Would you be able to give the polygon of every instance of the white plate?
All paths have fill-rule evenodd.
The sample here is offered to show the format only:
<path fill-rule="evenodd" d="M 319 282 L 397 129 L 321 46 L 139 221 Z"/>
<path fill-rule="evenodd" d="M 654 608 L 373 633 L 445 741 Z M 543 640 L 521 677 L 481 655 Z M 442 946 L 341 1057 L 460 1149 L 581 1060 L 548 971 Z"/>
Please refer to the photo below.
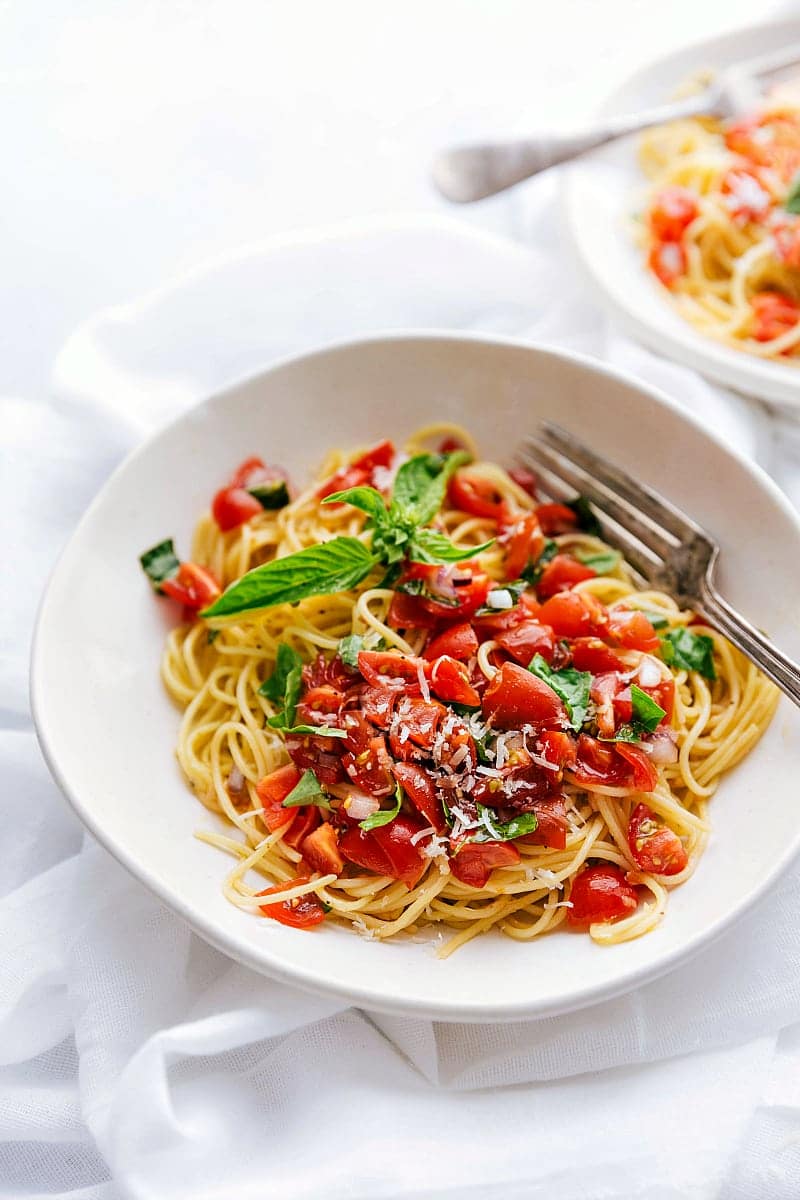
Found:
<path fill-rule="evenodd" d="M 330 443 L 354 445 L 390 434 L 399 439 L 431 418 L 460 419 L 474 431 L 488 455 L 509 462 L 518 434 L 553 416 L 679 503 L 717 534 L 723 548 L 721 584 L 732 601 L 796 655 L 800 650 L 795 598 L 800 590 L 800 522 L 764 473 L 735 456 L 663 397 L 603 366 L 514 342 L 467 336 L 400 335 L 342 345 L 285 362 L 193 408 L 134 453 L 116 472 L 87 512 L 55 571 L 40 611 L 33 653 L 33 703 L 37 728 L 49 765 L 82 820 L 116 857 L 212 944 L 257 970 L 300 985 L 346 997 L 368 1008 L 463 1020 L 496 1020 L 562 1012 L 623 991 L 662 972 L 705 944 L 768 887 L 800 846 L 800 813 L 788 781 L 800 751 L 800 714 L 784 704 L 763 742 L 726 781 L 713 805 L 714 837 L 695 877 L 673 895 L 666 921 L 655 933 L 629 944 L 603 949 L 584 936 L 564 932 L 525 946 L 496 935 L 476 940 L 443 963 L 426 943 L 372 943 L 333 925 L 307 935 L 242 913 L 224 901 L 219 884 L 229 864 L 225 856 L 191 836 L 215 821 L 192 797 L 180 777 L 173 753 L 179 717 L 160 685 L 158 663 L 171 611 L 153 599 L 137 565 L 139 551 L 170 534 L 185 551 L 194 524 L 219 479 L 255 448 L 303 478 Z"/>
<path fill-rule="evenodd" d="M 698 369 L 711 378 L 762 400 L 793 406 L 800 404 L 800 367 L 762 360 L 717 343 L 697 331 L 674 310 L 661 287 L 644 266 L 627 224 L 645 182 L 636 163 L 636 139 L 624 139 L 590 154 L 565 171 L 563 193 L 567 229 L 580 261 L 597 296 L 624 330 L 652 349 Z M 702 67 L 720 68 L 800 40 L 800 18 L 742 30 L 686 48 L 638 71 L 598 109 L 602 116 L 645 108 L 669 99 L 676 86 Z"/>

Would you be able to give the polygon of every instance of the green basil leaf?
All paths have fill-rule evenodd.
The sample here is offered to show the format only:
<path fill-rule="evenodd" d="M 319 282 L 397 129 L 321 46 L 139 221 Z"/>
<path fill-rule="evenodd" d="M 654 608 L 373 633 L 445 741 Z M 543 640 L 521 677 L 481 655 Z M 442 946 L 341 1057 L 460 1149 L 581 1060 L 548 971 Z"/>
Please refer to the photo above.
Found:
<path fill-rule="evenodd" d="M 575 513 L 579 528 L 584 531 L 595 536 L 601 536 L 602 532 L 600 524 L 592 508 L 589 500 L 586 496 L 578 495 L 573 499 L 565 502 L 567 507 Z"/>
<path fill-rule="evenodd" d="M 296 734 L 338 738 L 343 739 L 347 737 L 347 731 L 336 727 L 324 726 L 317 726 L 305 724 L 301 724 L 285 728 L 281 731 L 286 735 L 291 735 Z"/>
<path fill-rule="evenodd" d="M 441 508 L 450 478 L 458 468 L 471 460 L 471 456 L 465 451 L 457 451 L 447 455 L 423 454 L 412 457 L 399 468 L 394 483 L 390 513 L 393 519 L 413 525 L 427 525 Z"/>
<path fill-rule="evenodd" d="M 360 541 L 351 537 L 337 537 L 328 542 L 308 547 L 294 554 L 273 560 L 251 570 L 228 588 L 201 616 L 208 619 L 231 617 L 264 609 L 283 603 L 293 603 L 314 595 L 324 595 L 350 590 L 363 580 L 379 561 Z"/>
<path fill-rule="evenodd" d="M 613 737 L 607 737 L 599 736 L 598 740 L 606 742 L 622 742 L 637 743 L 641 741 L 641 734 L 643 730 L 636 728 L 631 724 L 622 724 L 616 731 Z"/>
<path fill-rule="evenodd" d="M 592 677 L 590 672 L 579 671 L 573 668 L 567 668 L 554 672 L 541 654 L 536 654 L 528 669 L 549 685 L 564 703 L 573 729 L 580 730 L 588 715 Z"/>
<path fill-rule="evenodd" d="M 166 539 L 142 554 L 139 561 L 155 590 L 160 593 L 162 592 L 160 584 L 176 575 L 180 567 L 180 561 L 176 556 L 172 539 Z"/>
<path fill-rule="evenodd" d="M 619 551 L 611 550 L 600 552 L 591 552 L 575 550 L 574 555 L 579 561 L 595 570 L 600 575 L 607 574 L 615 569 L 619 564 L 622 556 Z"/>
<path fill-rule="evenodd" d="M 666 714 L 665 710 L 658 705 L 649 695 L 633 683 L 631 690 L 633 725 L 638 726 L 649 732 L 654 731 Z"/>
<path fill-rule="evenodd" d="M 403 796 L 403 790 L 398 782 L 395 792 L 395 803 L 392 809 L 382 810 L 378 810 L 370 816 L 359 822 L 359 827 L 366 831 L 389 824 L 399 814 Z"/>
<path fill-rule="evenodd" d="M 478 803 L 478 816 L 491 831 L 491 839 L 498 841 L 509 841 L 535 831 L 538 825 L 537 817 L 534 812 L 522 813 L 505 822 L 496 822 L 493 818 L 493 809 Z"/>
<path fill-rule="evenodd" d="M 482 553 L 492 546 L 495 538 L 480 545 L 472 547 L 461 547 L 456 545 L 442 533 L 430 528 L 418 528 L 412 535 L 407 555 L 410 561 L 428 564 L 442 564 L 465 561 Z"/>
<path fill-rule="evenodd" d="M 800 214 L 800 171 L 794 176 L 790 185 L 788 193 L 784 202 L 784 207 L 786 211 L 795 215 Z"/>
<path fill-rule="evenodd" d="M 559 548 L 557 543 L 551 539 L 547 539 L 543 549 L 538 559 L 534 562 L 529 561 L 525 568 L 521 574 L 521 579 L 530 585 L 534 586 L 539 582 L 545 565 L 552 560 L 558 552 Z"/>
<path fill-rule="evenodd" d="M 299 654 L 286 643 L 279 643 L 274 673 L 258 688 L 258 694 L 281 706 L 276 714 L 268 719 L 267 724 L 274 728 L 284 730 L 292 724 L 302 688 L 302 681 L 301 677 L 303 662 Z"/>
<path fill-rule="evenodd" d="M 282 807 L 297 807 L 311 804 L 322 808 L 329 809 L 330 805 L 327 797 L 320 785 L 313 771 L 308 768 L 303 774 L 299 782 L 286 797 L 282 803 Z"/>
<path fill-rule="evenodd" d="M 664 616 L 658 613 L 651 611 L 642 609 L 643 614 L 646 616 L 655 630 L 665 629 L 669 627 L 669 620 Z"/>
<path fill-rule="evenodd" d="M 708 679 L 715 680 L 716 676 L 713 659 L 714 642 L 710 636 L 696 634 L 683 625 L 670 630 L 661 637 L 662 657 L 668 665 L 692 671 L 696 671 Z"/>
<path fill-rule="evenodd" d="M 364 636 L 358 634 L 354 634 L 340 639 L 338 646 L 337 653 L 342 662 L 356 670 L 358 667 L 358 656 L 359 652 L 365 649 L 365 641 Z"/>
<path fill-rule="evenodd" d="M 290 500 L 287 483 L 281 479 L 276 479 L 269 482 L 263 483 L 247 489 L 250 495 L 254 497 L 264 510 L 277 510 L 287 506 Z"/>
<path fill-rule="evenodd" d="M 364 485 L 331 494 L 323 499 L 322 504 L 341 503 L 346 503 L 365 512 L 379 525 L 387 519 L 388 513 L 385 502 L 381 494 L 376 488 Z"/>

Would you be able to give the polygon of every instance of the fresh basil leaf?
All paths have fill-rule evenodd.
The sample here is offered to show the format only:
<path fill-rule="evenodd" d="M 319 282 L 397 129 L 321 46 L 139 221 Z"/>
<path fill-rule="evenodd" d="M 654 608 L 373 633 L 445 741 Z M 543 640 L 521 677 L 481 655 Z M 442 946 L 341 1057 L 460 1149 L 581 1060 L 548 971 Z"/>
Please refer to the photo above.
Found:
<path fill-rule="evenodd" d="M 353 588 L 365 578 L 379 561 L 371 551 L 354 537 L 337 537 L 328 542 L 308 547 L 294 554 L 270 561 L 250 571 L 229 587 L 216 602 L 200 614 L 207 619 L 231 617 L 264 609 L 283 603 L 294 603 L 310 596 L 340 592 Z"/>
<path fill-rule="evenodd" d="M 302 688 L 302 659 L 293 648 L 286 643 L 280 643 L 277 651 L 275 672 L 258 688 L 258 693 L 280 706 L 278 712 L 267 720 L 267 725 L 284 731 L 294 720 L 295 712 Z"/>
<path fill-rule="evenodd" d="M 387 570 L 383 577 L 376 586 L 383 589 L 389 589 L 393 588 L 401 574 L 402 568 L 400 562 L 394 562 Z"/>
<path fill-rule="evenodd" d="M 586 496 L 578 495 L 573 499 L 565 502 L 566 506 L 574 512 L 580 529 L 595 536 L 600 536 L 602 532 L 600 524 L 592 508 L 589 500 Z"/>
<path fill-rule="evenodd" d="M 633 683 L 631 687 L 632 714 L 634 727 L 638 726 L 649 732 L 654 731 L 666 714 L 665 710 L 658 705 L 649 695 Z"/>
<path fill-rule="evenodd" d="M 276 479 L 269 482 L 263 483 L 247 489 L 250 495 L 254 497 L 264 510 L 277 510 L 287 506 L 290 500 L 287 483 L 281 479 Z"/>
<path fill-rule="evenodd" d="M 608 574 L 618 566 L 622 557 L 619 551 L 611 550 L 600 552 L 591 552 L 575 550 L 574 555 L 579 561 L 595 570 L 600 575 Z"/>
<path fill-rule="evenodd" d="M 441 508 L 450 478 L 458 468 L 471 460 L 471 456 L 465 451 L 457 451 L 447 455 L 423 454 L 414 456 L 399 468 L 394 483 L 390 512 L 391 518 L 414 525 L 427 525 Z"/>
<path fill-rule="evenodd" d="M 139 561 L 155 590 L 160 593 L 162 592 L 160 584 L 176 575 L 180 567 L 180 561 L 176 556 L 172 539 L 167 539 L 142 554 Z"/>
<path fill-rule="evenodd" d="M 662 657 L 668 665 L 696 672 L 709 679 L 716 680 L 716 673 L 713 660 L 714 643 L 710 636 L 696 634 L 683 625 L 670 630 L 661 637 Z"/>
<path fill-rule="evenodd" d="M 340 639 L 338 646 L 337 653 L 342 662 L 356 670 L 358 667 L 358 655 L 361 650 L 365 649 L 365 640 L 363 635 L 353 634 Z"/>
<path fill-rule="evenodd" d="M 459 715 L 468 717 L 471 716 L 480 710 L 481 705 L 471 706 L 462 703 L 452 702 L 448 702 L 448 706 Z"/>
<path fill-rule="evenodd" d="M 207 644 L 213 644 L 222 631 L 218 628 L 216 629 L 209 629 L 207 632 Z"/>
<path fill-rule="evenodd" d="M 322 808 L 329 809 L 330 805 L 327 797 L 312 770 L 307 769 L 297 784 L 282 802 L 282 807 L 297 807 L 311 804 Z"/>
<path fill-rule="evenodd" d="M 499 841 L 509 841 L 535 831 L 538 825 L 537 817 L 534 812 L 522 813 L 505 822 L 496 822 L 493 818 L 493 809 L 478 803 L 478 816 L 490 830 L 492 839 Z"/>
<path fill-rule="evenodd" d="M 528 669 L 549 685 L 564 703 L 573 729 L 580 730 L 588 715 L 592 677 L 591 673 L 570 668 L 554 671 L 540 654 L 536 654 Z"/>
<path fill-rule="evenodd" d="M 359 822 L 359 827 L 366 831 L 389 824 L 399 814 L 403 796 L 403 790 L 398 782 L 395 792 L 395 803 L 392 809 L 382 810 L 381 808 L 370 816 Z"/>
<path fill-rule="evenodd" d="M 379 525 L 387 519 L 388 514 L 385 502 L 380 492 L 370 486 L 359 486 L 331 494 L 323 499 L 322 504 L 341 503 L 346 503 L 365 512 Z"/>
<path fill-rule="evenodd" d="M 665 629 L 669 627 L 669 620 L 661 614 L 651 611 L 642 609 L 643 614 L 648 619 L 655 630 Z"/>
<path fill-rule="evenodd" d="M 790 185 L 788 193 L 784 202 L 784 207 L 786 211 L 795 215 L 800 214 L 800 171 L 793 178 Z"/>
<path fill-rule="evenodd" d="M 641 734 L 643 730 L 639 728 L 635 728 L 632 724 L 622 724 L 616 731 L 613 737 L 598 736 L 598 740 L 606 742 L 622 742 L 637 743 L 641 741 Z"/>
<path fill-rule="evenodd" d="M 492 546 L 495 538 L 473 548 L 457 546 L 443 534 L 431 528 L 419 528 L 413 533 L 408 549 L 407 556 L 410 561 L 428 564 L 441 564 L 465 561 L 482 553 Z"/>
<path fill-rule="evenodd" d="M 347 731 L 336 727 L 324 726 L 317 726 L 306 724 L 301 724 L 288 727 L 281 731 L 286 735 L 296 735 L 296 734 L 338 738 L 343 739 L 347 737 Z"/>
<path fill-rule="evenodd" d="M 534 585 L 538 583 L 540 579 L 545 565 L 552 560 L 558 552 L 558 545 L 553 539 L 547 539 L 543 549 L 538 559 L 534 562 L 529 562 L 521 574 L 521 579 L 530 585 Z"/>

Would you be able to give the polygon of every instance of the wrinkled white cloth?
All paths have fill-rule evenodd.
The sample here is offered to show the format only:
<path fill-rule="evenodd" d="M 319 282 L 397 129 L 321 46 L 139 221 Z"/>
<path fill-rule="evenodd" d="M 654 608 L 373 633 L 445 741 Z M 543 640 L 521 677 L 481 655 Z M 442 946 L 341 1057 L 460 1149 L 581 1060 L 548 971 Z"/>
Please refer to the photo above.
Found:
<path fill-rule="evenodd" d="M 7 515 L 7 594 L 3 602 L 0 748 L 5 799 L 0 858 L 0 1197 L 61 1196 L 76 1200 L 249 1200 L 277 1194 L 284 1200 L 485 1197 L 615 1200 L 694 1198 L 794 1200 L 800 1192 L 800 871 L 797 867 L 747 918 L 693 961 L 630 995 L 566 1016 L 502 1026 L 453 1025 L 360 1012 L 256 976 L 207 946 L 83 833 L 47 773 L 31 730 L 26 693 L 27 650 L 37 599 L 57 551 L 110 469 L 145 433 L 202 395 L 279 356 L 338 336 L 413 325 L 497 330 L 594 353 L 665 389 L 767 468 L 800 501 L 800 442 L 793 424 L 619 338 L 588 302 L 559 245 L 551 181 L 525 196 L 526 248 L 469 232 L 446 220 L 400 220 L 332 238 L 256 248 L 217 262 L 138 304 L 107 314 L 75 333 L 56 364 L 52 402 L 5 401 L 0 419 L 5 445 L 0 511 Z"/>

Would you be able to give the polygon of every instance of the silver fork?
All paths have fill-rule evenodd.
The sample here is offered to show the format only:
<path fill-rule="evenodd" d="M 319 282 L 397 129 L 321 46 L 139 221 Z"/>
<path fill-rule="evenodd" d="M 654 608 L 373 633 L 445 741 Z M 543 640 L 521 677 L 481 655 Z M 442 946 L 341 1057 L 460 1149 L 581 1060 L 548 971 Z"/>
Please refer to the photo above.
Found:
<path fill-rule="evenodd" d="M 536 472 L 546 492 L 558 501 L 578 493 L 587 497 L 595 508 L 605 539 L 622 552 L 642 582 L 671 594 L 682 607 L 697 610 L 791 699 L 800 707 L 800 668 L 739 613 L 717 592 L 712 579 L 720 547 L 706 531 L 655 491 L 634 481 L 625 471 L 595 454 L 569 433 L 552 423 L 543 423 L 538 437 L 526 439 L 519 458 Z"/>

